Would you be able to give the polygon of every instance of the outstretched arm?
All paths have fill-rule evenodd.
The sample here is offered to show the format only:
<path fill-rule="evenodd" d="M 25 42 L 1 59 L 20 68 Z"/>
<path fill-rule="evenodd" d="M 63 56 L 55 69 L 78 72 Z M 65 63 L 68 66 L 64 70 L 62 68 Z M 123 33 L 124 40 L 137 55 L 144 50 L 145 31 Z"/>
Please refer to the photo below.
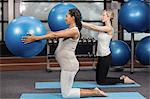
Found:
<path fill-rule="evenodd" d="M 82 22 L 82 26 L 85 28 L 95 31 L 100 32 L 107 32 L 111 31 L 111 27 L 105 26 L 98 26 L 90 23 L 84 22 Z"/>
<path fill-rule="evenodd" d="M 67 37 L 74 38 L 79 36 L 77 35 L 79 35 L 77 30 L 75 29 L 65 29 L 67 30 L 63 30 L 56 32 L 51 32 L 51 31 L 46 34 L 47 35 L 39 36 L 32 36 L 34 35 L 28 36 L 23 36 L 22 42 L 27 43 L 33 42 L 38 40 L 47 39 L 60 38 L 69 38 Z"/>

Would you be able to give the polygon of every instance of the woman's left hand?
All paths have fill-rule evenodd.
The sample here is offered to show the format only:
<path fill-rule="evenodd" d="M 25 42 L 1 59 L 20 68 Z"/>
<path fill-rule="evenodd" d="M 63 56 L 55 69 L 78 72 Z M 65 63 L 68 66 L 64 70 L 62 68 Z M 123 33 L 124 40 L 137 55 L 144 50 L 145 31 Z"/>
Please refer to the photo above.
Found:
<path fill-rule="evenodd" d="M 22 42 L 26 44 L 26 43 L 30 43 L 36 41 L 38 36 L 30 35 L 28 36 L 23 36 L 21 40 Z"/>

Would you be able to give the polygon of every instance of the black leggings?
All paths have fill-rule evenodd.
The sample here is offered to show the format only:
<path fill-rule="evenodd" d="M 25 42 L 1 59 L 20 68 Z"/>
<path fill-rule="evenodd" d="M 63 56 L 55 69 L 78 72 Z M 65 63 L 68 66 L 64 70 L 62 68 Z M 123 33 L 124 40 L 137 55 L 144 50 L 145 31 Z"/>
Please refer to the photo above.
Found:
<path fill-rule="evenodd" d="M 107 56 L 102 57 L 98 56 L 98 62 L 96 68 L 96 80 L 97 84 L 104 85 L 114 84 L 119 83 L 124 83 L 124 80 L 120 80 L 120 78 L 111 77 L 107 77 L 108 71 L 109 71 L 109 67 L 111 64 L 111 54 L 110 54 Z"/>

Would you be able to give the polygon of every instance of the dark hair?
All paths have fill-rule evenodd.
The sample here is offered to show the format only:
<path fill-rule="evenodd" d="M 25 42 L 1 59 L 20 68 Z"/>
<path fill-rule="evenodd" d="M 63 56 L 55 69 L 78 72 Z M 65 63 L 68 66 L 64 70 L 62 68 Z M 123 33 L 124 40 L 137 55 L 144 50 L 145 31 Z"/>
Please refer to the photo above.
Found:
<path fill-rule="evenodd" d="M 69 12 L 70 15 L 75 17 L 75 21 L 77 28 L 78 26 L 79 31 L 81 31 L 82 27 L 81 19 L 82 19 L 80 11 L 76 8 L 72 8 L 74 9 L 70 9 Z"/>

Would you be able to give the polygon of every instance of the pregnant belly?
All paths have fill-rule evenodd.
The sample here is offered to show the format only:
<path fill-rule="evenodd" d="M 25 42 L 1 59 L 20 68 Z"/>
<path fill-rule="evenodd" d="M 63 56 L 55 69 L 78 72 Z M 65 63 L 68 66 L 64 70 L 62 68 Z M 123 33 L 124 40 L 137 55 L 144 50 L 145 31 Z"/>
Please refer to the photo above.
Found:
<path fill-rule="evenodd" d="M 78 60 L 77 60 L 75 55 L 74 52 L 64 51 L 60 51 L 56 53 L 55 54 L 56 59 L 61 67 L 61 69 L 68 71 L 74 71 L 79 69 L 79 64 Z"/>

